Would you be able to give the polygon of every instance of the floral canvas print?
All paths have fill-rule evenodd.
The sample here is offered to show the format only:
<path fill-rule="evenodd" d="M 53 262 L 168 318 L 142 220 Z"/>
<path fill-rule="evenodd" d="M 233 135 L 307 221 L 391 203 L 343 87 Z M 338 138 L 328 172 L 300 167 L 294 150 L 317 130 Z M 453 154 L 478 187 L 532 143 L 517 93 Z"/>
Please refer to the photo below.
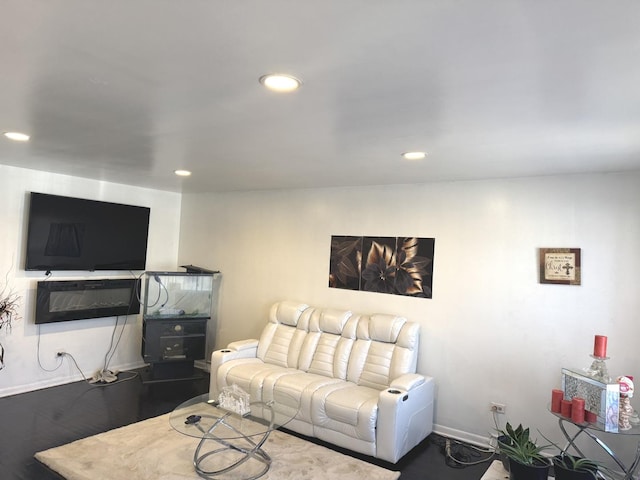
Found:
<path fill-rule="evenodd" d="M 329 283 L 330 287 L 354 290 L 360 290 L 360 271 L 362 252 L 362 237 L 348 236 L 332 236 L 331 245 Z"/>
<path fill-rule="evenodd" d="M 435 239 L 431 238 L 403 237 L 360 237 L 332 236 L 329 282 L 330 287 L 427 298 L 432 298 L 433 263 Z"/>

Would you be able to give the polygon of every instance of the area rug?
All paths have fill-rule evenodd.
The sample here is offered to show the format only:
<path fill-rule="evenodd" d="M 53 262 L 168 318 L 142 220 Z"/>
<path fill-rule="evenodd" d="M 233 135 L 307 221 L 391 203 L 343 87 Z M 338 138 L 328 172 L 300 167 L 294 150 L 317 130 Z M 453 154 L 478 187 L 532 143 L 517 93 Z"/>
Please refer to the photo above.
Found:
<path fill-rule="evenodd" d="M 193 456 L 198 440 L 178 433 L 169 425 L 169 415 L 167 414 L 37 453 L 35 458 L 68 480 L 196 480 L 200 478 L 196 473 L 192 464 Z M 261 479 L 305 479 L 378 480 L 396 480 L 401 474 L 354 458 L 279 431 L 273 431 L 263 448 L 272 458 L 271 468 Z M 238 472 L 225 474 L 221 479 L 239 478 Z"/>

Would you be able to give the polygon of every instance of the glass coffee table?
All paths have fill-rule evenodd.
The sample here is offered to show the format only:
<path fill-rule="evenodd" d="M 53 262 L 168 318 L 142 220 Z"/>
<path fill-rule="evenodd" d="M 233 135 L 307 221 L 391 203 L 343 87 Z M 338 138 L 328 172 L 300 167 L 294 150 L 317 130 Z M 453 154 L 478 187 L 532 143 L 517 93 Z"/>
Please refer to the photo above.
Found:
<path fill-rule="evenodd" d="M 179 405 L 170 415 L 170 424 L 174 429 L 182 434 L 200 439 L 193 458 L 194 468 L 200 477 L 208 479 L 222 478 L 227 473 L 234 471 L 234 477 L 249 480 L 259 478 L 269 470 L 272 459 L 262 447 L 273 430 L 288 423 L 296 414 L 282 413 L 274 402 L 251 402 L 249 414 L 242 415 L 219 407 L 217 400 L 211 399 L 208 393 L 193 398 Z"/>

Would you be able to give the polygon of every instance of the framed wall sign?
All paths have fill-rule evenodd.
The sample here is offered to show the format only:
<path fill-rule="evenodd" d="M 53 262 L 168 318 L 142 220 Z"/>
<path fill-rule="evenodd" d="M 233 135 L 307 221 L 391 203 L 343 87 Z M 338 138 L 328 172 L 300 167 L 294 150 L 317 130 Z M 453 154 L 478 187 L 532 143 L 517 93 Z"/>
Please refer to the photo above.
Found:
<path fill-rule="evenodd" d="M 581 250 L 578 248 L 540 248 L 539 253 L 540 283 L 568 285 L 581 285 Z"/>

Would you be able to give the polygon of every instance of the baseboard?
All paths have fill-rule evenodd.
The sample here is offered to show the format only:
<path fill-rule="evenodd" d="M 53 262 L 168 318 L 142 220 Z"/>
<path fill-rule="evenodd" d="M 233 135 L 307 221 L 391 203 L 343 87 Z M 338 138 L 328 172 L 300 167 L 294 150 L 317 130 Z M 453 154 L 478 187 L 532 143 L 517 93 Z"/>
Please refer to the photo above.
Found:
<path fill-rule="evenodd" d="M 490 443 L 490 437 L 485 437 L 467 432 L 436 424 L 434 424 L 434 433 L 450 438 L 468 443 L 483 448 L 494 448 Z"/>
<path fill-rule="evenodd" d="M 83 380 L 82 376 L 79 372 L 73 375 L 62 377 L 57 377 L 37 382 L 0 389 L 0 398 L 8 396 L 15 395 L 57 386 L 72 383 Z M 110 366 L 110 370 L 115 370 L 122 371 L 135 369 L 144 367 L 146 364 L 142 361 L 134 363 L 114 366 Z M 92 373 L 86 373 L 87 378 L 91 378 Z"/>

